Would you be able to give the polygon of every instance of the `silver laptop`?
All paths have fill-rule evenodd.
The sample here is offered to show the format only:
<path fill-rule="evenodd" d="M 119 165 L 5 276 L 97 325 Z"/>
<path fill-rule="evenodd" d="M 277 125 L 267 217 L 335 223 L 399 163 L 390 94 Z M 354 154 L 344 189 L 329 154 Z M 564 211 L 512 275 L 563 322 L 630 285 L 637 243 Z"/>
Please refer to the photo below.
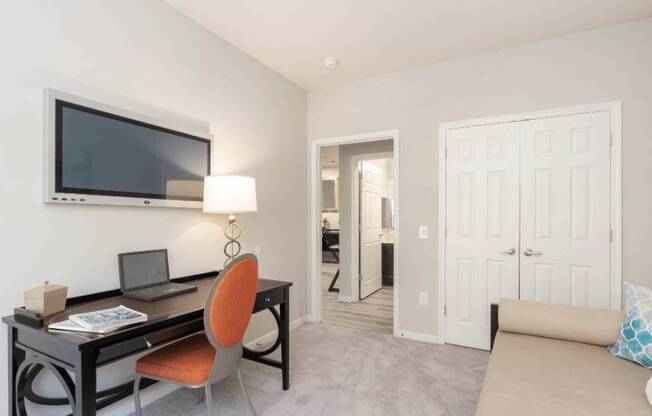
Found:
<path fill-rule="evenodd" d="M 146 251 L 125 253 L 118 254 L 121 290 L 125 296 L 146 301 L 152 301 L 198 290 L 196 286 L 170 282 L 168 256 L 166 249 Z"/>

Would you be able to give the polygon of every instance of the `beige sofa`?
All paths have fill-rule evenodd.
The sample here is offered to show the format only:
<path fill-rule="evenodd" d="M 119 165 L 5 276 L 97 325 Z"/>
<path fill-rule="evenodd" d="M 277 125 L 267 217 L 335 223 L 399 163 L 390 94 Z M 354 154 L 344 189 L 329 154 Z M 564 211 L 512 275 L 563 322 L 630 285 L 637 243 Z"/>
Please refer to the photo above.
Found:
<path fill-rule="evenodd" d="M 618 415 L 627 416 L 652 415 L 652 408 L 645 397 L 645 387 L 652 371 L 638 365 L 610 355 L 605 347 L 616 342 L 623 316 L 622 312 L 508 300 L 502 300 L 499 307 L 497 332 L 477 409 L 476 416 L 551 416 Z"/>

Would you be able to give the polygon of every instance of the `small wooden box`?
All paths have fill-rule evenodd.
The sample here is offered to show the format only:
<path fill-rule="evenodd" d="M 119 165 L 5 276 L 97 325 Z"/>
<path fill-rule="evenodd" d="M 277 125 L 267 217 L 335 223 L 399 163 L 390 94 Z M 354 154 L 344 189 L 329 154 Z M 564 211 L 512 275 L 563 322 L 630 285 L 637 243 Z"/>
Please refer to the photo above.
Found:
<path fill-rule="evenodd" d="M 43 316 L 46 316 L 63 311 L 65 309 L 67 296 L 67 287 L 59 285 L 51 284 L 47 281 L 45 281 L 44 285 L 28 290 L 24 292 L 25 309 L 39 313 Z"/>

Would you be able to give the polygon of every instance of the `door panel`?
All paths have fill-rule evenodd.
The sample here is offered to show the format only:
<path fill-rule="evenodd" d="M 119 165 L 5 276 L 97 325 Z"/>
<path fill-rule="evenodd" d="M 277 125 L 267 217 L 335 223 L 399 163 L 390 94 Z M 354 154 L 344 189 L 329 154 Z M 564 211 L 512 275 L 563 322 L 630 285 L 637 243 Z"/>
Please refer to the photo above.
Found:
<path fill-rule="evenodd" d="M 361 226 L 360 237 L 360 299 L 365 298 L 378 290 L 382 287 L 382 260 L 381 256 L 382 246 L 381 242 L 382 228 L 381 174 L 375 166 L 362 161 L 362 172 L 360 184 L 360 222 Z"/>
<path fill-rule="evenodd" d="M 521 158 L 521 299 L 604 308 L 610 308 L 610 125 L 610 114 L 607 111 L 521 122 L 522 160 Z M 531 255 L 524 254 L 527 249 L 531 250 Z"/>
<path fill-rule="evenodd" d="M 518 242 L 519 236 L 519 197 L 518 174 L 519 158 L 518 123 L 504 124 L 449 130 L 447 134 L 447 176 L 446 189 L 447 195 L 446 218 L 447 227 L 446 252 L 446 342 L 485 349 L 489 348 L 490 303 L 496 302 L 501 298 L 518 298 L 519 290 L 518 274 L 519 270 Z"/>

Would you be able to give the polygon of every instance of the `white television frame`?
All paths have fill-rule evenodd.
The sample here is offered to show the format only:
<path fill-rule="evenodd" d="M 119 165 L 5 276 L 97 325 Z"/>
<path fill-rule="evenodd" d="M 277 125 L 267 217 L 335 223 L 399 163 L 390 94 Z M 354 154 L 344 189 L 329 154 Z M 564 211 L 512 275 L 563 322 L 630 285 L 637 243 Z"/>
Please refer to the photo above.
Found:
<path fill-rule="evenodd" d="M 198 209 L 203 207 L 203 201 L 196 201 L 118 196 L 111 196 L 76 193 L 62 193 L 56 191 L 56 101 L 60 100 L 120 116 L 141 122 L 191 135 L 208 140 L 212 142 L 210 133 L 197 131 L 171 122 L 164 121 L 123 109 L 49 88 L 44 91 L 44 203 L 51 203 L 85 205 L 138 206 L 147 207 L 190 208 Z M 209 175 L 212 146 L 210 142 L 209 149 Z"/>

